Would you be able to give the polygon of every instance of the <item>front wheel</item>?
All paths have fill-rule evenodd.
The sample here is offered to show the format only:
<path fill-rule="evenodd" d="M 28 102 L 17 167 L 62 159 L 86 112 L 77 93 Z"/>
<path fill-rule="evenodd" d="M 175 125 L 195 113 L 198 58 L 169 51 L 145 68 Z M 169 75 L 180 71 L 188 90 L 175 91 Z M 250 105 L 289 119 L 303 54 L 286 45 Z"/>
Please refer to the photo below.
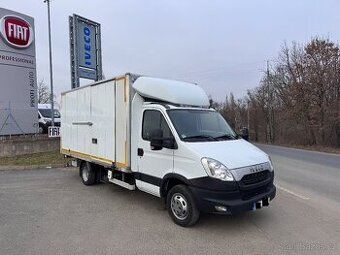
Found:
<path fill-rule="evenodd" d="M 193 225 L 198 221 L 199 217 L 199 211 L 196 206 L 195 201 L 189 189 L 184 185 L 176 185 L 168 192 L 167 197 L 167 208 L 170 215 L 174 222 L 179 225 L 185 227 Z"/>
<path fill-rule="evenodd" d="M 39 134 L 47 134 L 48 132 L 47 128 L 42 124 L 39 124 L 39 130 L 38 128 Z"/>

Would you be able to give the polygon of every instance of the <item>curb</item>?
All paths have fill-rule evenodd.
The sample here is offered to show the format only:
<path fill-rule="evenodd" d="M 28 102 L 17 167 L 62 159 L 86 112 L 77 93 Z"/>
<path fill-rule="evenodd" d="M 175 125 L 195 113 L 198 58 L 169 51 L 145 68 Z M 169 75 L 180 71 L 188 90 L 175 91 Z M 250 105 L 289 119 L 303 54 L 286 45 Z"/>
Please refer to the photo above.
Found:
<path fill-rule="evenodd" d="M 0 171 L 21 170 L 27 170 L 40 169 L 44 169 L 61 168 L 69 168 L 72 166 L 68 166 L 64 164 L 55 164 L 53 165 L 37 165 L 19 166 L 14 165 L 4 166 L 0 166 Z"/>

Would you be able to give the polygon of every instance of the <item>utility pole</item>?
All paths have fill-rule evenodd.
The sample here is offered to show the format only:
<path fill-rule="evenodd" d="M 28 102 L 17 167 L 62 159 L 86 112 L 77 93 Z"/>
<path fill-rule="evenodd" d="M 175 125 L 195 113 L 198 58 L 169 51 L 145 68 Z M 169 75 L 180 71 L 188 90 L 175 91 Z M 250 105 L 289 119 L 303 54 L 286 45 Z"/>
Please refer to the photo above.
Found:
<path fill-rule="evenodd" d="M 51 91 L 50 96 L 51 106 L 51 110 L 52 126 L 54 126 L 54 99 L 53 94 L 54 96 L 53 87 L 53 78 L 52 59 L 52 54 L 51 35 L 51 30 L 50 11 L 50 0 L 44 0 L 44 3 L 47 3 L 48 21 L 48 27 L 49 45 L 49 53 L 50 71 L 50 83 Z"/>
<path fill-rule="evenodd" d="M 273 99 L 274 101 L 273 94 L 273 84 L 271 84 L 272 81 L 269 68 L 270 68 L 269 64 L 269 60 L 267 60 L 267 84 L 268 102 L 268 113 L 269 135 L 269 139 L 270 143 L 274 143 L 275 139 L 275 135 L 274 118 L 274 110 Z"/>
<path fill-rule="evenodd" d="M 267 136 L 266 139 L 268 143 L 268 140 L 271 144 L 271 122 L 270 124 L 271 117 L 271 113 L 270 90 L 269 79 L 270 75 L 269 70 L 269 60 L 267 60 L 267 68 L 266 72 L 267 76 L 266 83 L 267 103 L 267 129 L 266 127 L 267 132 Z"/>
<path fill-rule="evenodd" d="M 247 127 L 249 133 L 250 130 L 250 100 L 247 100 Z"/>

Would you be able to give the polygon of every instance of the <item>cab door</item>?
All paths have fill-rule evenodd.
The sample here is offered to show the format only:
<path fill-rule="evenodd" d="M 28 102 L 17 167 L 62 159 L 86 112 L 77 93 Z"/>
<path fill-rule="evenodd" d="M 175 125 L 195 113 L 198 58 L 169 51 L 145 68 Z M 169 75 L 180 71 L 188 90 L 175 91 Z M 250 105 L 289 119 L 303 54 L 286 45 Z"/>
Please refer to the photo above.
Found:
<path fill-rule="evenodd" d="M 147 109 L 143 111 L 142 129 L 142 133 L 139 137 L 138 148 L 138 159 L 137 161 L 139 172 L 136 178 L 137 187 L 144 191 L 160 197 L 160 187 L 162 179 L 166 173 L 173 173 L 174 161 L 173 163 L 174 155 L 174 150 L 164 147 L 159 150 L 153 150 L 150 143 L 151 139 L 150 134 L 156 129 L 161 129 L 163 133 L 163 138 L 168 139 L 173 139 L 173 136 L 168 124 L 162 113 L 158 110 L 151 109 Z"/>

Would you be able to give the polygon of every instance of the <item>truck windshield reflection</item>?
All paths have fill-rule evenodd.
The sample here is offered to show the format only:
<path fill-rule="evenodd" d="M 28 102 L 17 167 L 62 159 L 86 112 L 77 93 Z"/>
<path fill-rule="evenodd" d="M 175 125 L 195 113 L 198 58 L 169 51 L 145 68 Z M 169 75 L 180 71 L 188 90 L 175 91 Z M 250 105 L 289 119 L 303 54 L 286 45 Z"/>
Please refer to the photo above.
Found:
<path fill-rule="evenodd" d="M 231 140 L 238 139 L 236 134 L 221 115 L 215 111 L 205 110 L 174 109 L 172 110 L 168 110 L 168 114 L 181 140 L 186 141 L 193 142 L 212 141 Z"/>

